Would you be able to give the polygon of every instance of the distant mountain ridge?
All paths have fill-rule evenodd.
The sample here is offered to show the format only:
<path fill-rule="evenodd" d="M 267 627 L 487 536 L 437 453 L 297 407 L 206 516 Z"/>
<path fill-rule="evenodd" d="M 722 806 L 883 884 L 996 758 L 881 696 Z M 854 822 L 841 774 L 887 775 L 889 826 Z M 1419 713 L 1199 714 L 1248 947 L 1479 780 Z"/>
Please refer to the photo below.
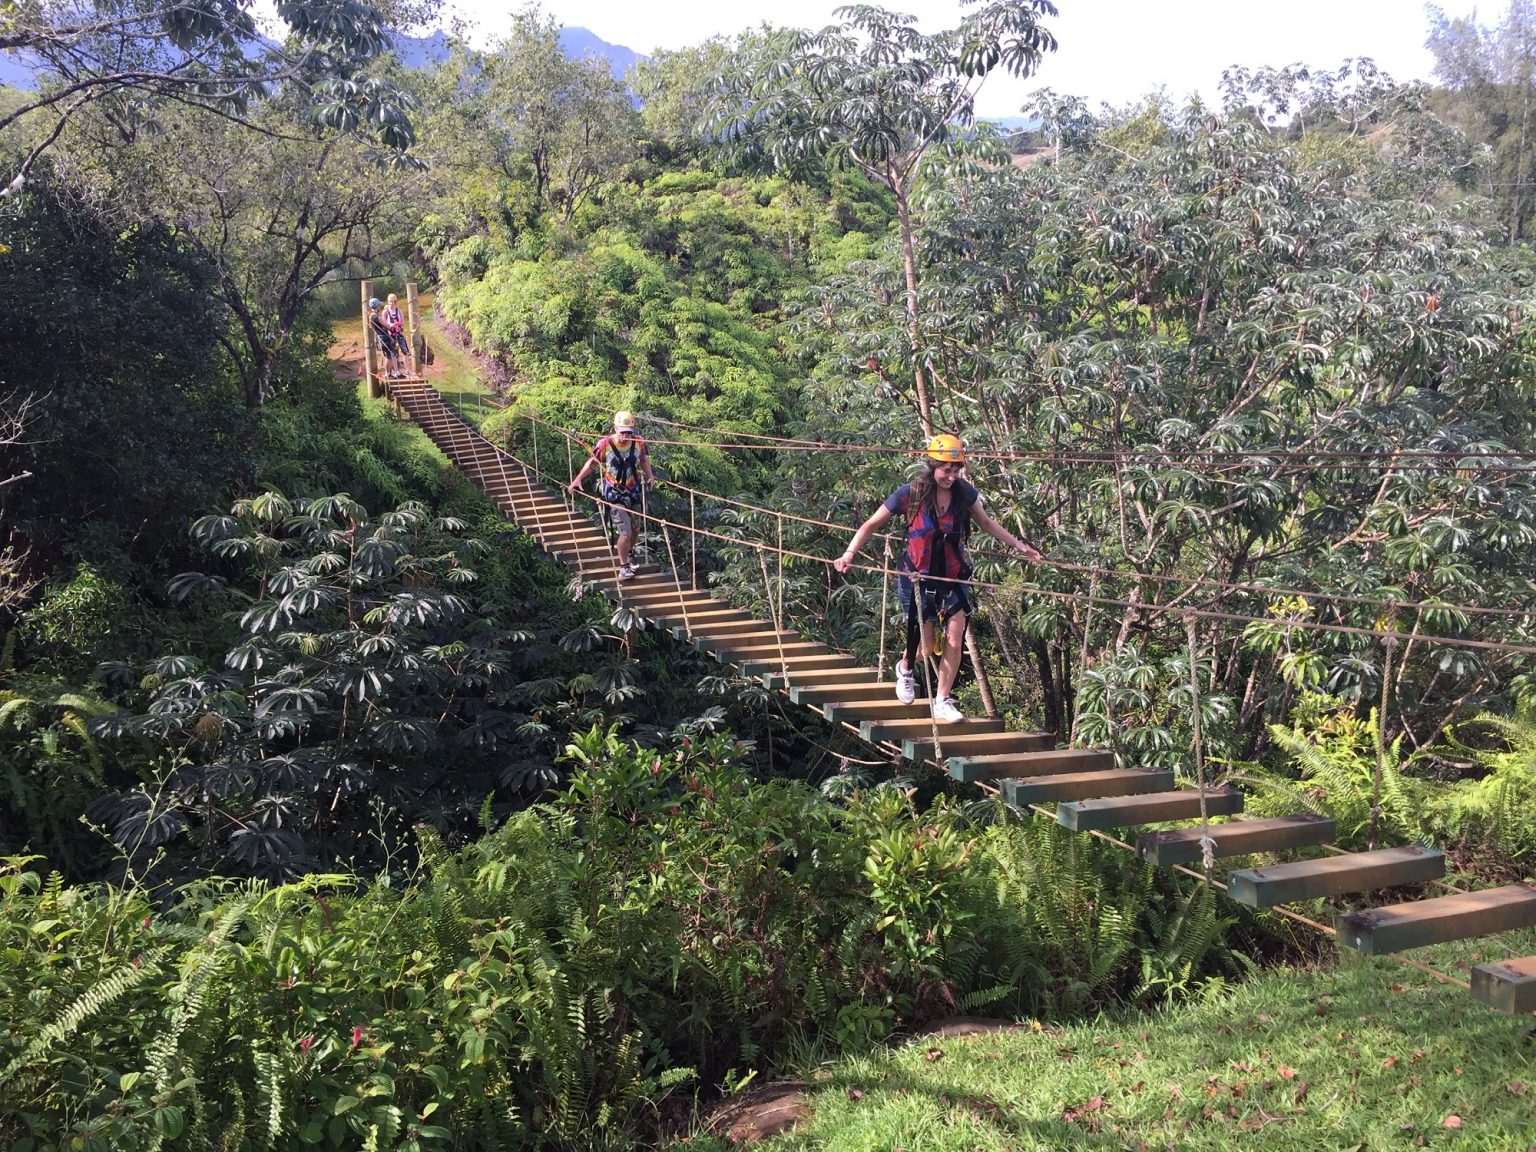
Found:
<path fill-rule="evenodd" d="M 616 79 L 622 80 L 632 65 L 648 58 L 625 46 L 609 43 L 585 27 L 562 27 L 559 32 L 559 44 L 570 59 L 599 58 L 607 64 Z M 402 63 L 408 68 L 417 69 L 440 64 L 450 55 L 449 37 L 441 30 L 434 30 L 425 36 L 411 36 L 397 33 L 393 38 L 393 48 Z M 37 66 L 33 58 L 7 51 L 0 53 L 0 86 L 32 91 L 38 86 L 35 73 Z"/>
<path fill-rule="evenodd" d="M 557 35 L 560 47 L 569 59 L 597 58 L 605 62 L 616 79 L 622 80 L 632 66 L 647 57 L 625 46 L 611 44 L 584 27 L 562 27 Z M 448 58 L 450 51 L 448 35 L 440 30 L 435 30 L 426 36 L 420 37 L 396 34 L 393 39 L 393 48 L 402 63 L 408 68 L 420 68 L 440 64 Z"/>

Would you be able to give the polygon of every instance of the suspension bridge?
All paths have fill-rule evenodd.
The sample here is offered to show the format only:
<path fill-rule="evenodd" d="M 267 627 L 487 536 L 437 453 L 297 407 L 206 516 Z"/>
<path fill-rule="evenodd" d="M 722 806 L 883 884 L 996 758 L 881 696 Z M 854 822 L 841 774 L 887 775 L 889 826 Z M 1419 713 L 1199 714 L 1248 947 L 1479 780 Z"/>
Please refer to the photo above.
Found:
<path fill-rule="evenodd" d="M 1056 746 L 1053 734 L 1006 730 L 1002 719 L 975 719 L 947 726 L 933 721 L 928 700 L 900 703 L 883 671 L 783 626 L 782 607 L 769 598 L 771 621 L 753 616 L 698 587 L 695 561 L 684 571 L 672 549 L 673 528 L 695 549 L 702 529 L 642 511 L 640 518 L 665 539 L 670 570 L 648 563 L 622 583 L 609 535 L 574 505 L 563 481 L 493 444 L 456 413 L 414 367 L 412 378 L 369 381 L 370 390 L 382 390 L 511 521 L 627 616 L 633 626 L 661 629 L 774 690 L 828 722 L 855 733 L 882 756 L 944 771 L 955 780 L 996 789 L 1014 807 L 1051 813 L 1063 827 L 1119 843 L 1153 866 L 1173 868 L 1216 884 L 1240 905 L 1273 911 L 1335 936 L 1340 947 L 1368 955 L 1398 954 L 1414 948 L 1536 926 L 1536 882 L 1457 892 L 1445 883 L 1446 855 L 1435 848 L 1413 845 L 1350 852 L 1331 847 L 1336 822 L 1311 812 L 1258 819 L 1243 816 L 1244 794 L 1230 786 L 1209 786 L 1200 772 L 1195 787 L 1176 788 L 1172 772 L 1120 765 L 1107 749 Z M 1480 965 L 1466 982 L 1401 958 L 1500 1011 L 1536 1012 L 1536 955 Z M 1344 913 L 1329 927 L 1285 906 L 1331 897 L 1353 897 L 1411 887 L 1439 893 Z M 1256 855 L 1282 859 L 1228 872 L 1223 882 L 1189 866 Z M 1147 826 L 1132 842 L 1115 839 L 1110 833 Z M 1303 849 L 1320 849 L 1323 855 L 1282 858 Z"/>

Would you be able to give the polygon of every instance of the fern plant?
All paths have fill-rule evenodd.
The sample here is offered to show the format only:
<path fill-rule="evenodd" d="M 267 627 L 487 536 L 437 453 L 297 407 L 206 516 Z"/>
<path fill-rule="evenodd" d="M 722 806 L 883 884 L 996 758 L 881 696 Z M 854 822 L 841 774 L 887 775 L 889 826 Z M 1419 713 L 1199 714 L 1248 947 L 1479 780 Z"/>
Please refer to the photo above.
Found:
<path fill-rule="evenodd" d="M 112 710 L 110 705 L 94 697 L 41 682 L 0 692 L 0 815 L 0 855 L 30 851 L 46 853 L 53 865 L 78 876 L 89 873 L 99 854 L 99 841 L 81 828 L 80 817 L 103 788 L 105 769 L 99 745 L 89 729 L 90 720 Z"/>
<path fill-rule="evenodd" d="M 1289 807 L 1299 806 L 1337 820 L 1336 842 L 1343 848 L 1363 848 L 1374 832 L 1377 842 L 1404 843 L 1426 840 L 1430 830 L 1424 819 L 1429 792 L 1425 783 L 1405 772 L 1415 756 L 1403 754 L 1402 736 L 1384 746 L 1380 766 L 1379 819 L 1372 819 L 1378 796 L 1378 716 L 1374 709 L 1363 721 L 1345 709 L 1323 711 L 1315 722 L 1290 726 L 1271 725 L 1270 734 L 1275 746 L 1289 757 L 1297 772 L 1295 780 L 1266 773 L 1245 773 L 1235 777 L 1243 783 L 1275 797 Z"/>
<path fill-rule="evenodd" d="M 1494 858 L 1522 865 L 1536 855 L 1536 711 L 1527 710 L 1509 718 L 1483 713 L 1448 734 L 1450 747 L 1470 758 L 1477 773 L 1435 790 L 1430 796 L 1426 819 L 1447 842 L 1471 843 L 1490 864 Z M 1503 747 L 1486 747 L 1486 738 L 1471 744 L 1472 733 L 1491 733 Z"/>

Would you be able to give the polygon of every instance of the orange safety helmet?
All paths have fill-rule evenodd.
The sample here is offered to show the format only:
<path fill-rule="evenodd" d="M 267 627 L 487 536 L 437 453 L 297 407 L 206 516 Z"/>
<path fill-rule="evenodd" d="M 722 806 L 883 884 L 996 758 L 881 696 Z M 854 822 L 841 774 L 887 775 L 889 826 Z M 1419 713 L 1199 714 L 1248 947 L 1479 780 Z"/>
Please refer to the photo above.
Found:
<path fill-rule="evenodd" d="M 636 418 L 630 410 L 621 410 L 616 412 L 613 418 L 613 427 L 615 431 L 634 431 L 636 427 Z"/>
<path fill-rule="evenodd" d="M 944 463 L 966 463 L 966 458 L 962 442 L 959 437 L 952 434 L 943 433 L 933 436 L 928 443 L 926 453 L 927 458 L 933 461 Z"/>

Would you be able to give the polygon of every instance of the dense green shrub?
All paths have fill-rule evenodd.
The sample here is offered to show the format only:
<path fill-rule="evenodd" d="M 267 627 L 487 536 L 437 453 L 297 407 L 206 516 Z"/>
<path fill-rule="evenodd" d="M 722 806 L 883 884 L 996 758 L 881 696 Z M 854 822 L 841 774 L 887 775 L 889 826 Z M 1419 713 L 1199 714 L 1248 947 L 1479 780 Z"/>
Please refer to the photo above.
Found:
<path fill-rule="evenodd" d="M 634 661 L 592 632 L 581 608 L 536 608 L 532 600 L 508 601 L 517 580 L 485 590 L 474 564 L 492 550 L 462 523 L 411 503 L 375 517 L 345 494 L 294 501 L 269 492 L 194 524 L 193 536 L 230 574 L 190 572 L 171 580 L 171 595 L 210 597 L 218 610 L 239 617 L 239 635 L 216 660 L 167 653 L 140 670 L 121 666 L 107 671 L 150 690 L 142 711 L 98 719 L 97 732 L 143 747 L 146 761 L 161 764 L 135 787 L 101 799 L 96 814 L 135 865 L 180 843 L 198 868 L 281 876 L 391 846 L 399 813 L 441 808 L 448 823 L 464 823 L 485 794 L 548 768 L 552 721 L 589 718 L 594 702 L 618 705 L 639 694 Z M 610 648 L 579 676 L 565 650 Z M 533 563 L 530 544 L 518 536 L 525 566 Z"/>
<path fill-rule="evenodd" d="M 300 1143 L 321 1147 L 595 1148 L 620 1145 L 656 1120 L 661 1099 L 690 1078 L 706 1086 L 772 1066 L 805 1037 L 862 1044 L 918 1017 L 981 1007 L 1046 1014 L 1086 1008 L 1197 967 L 1216 926 L 1201 898 L 1153 893 L 1153 873 L 1116 850 L 1037 820 L 979 827 L 949 803 L 918 813 L 901 791 L 882 787 L 837 805 L 799 784 L 753 782 L 739 767 L 746 749 L 727 736 L 647 750 L 595 729 L 567 750 L 578 769 L 558 799 L 522 813 L 455 855 L 422 828 L 420 869 L 371 882 L 320 874 L 284 888 L 220 881 L 185 887 L 161 907 L 139 889 L 67 889 L 13 859 L 0 872 L 0 1011 L 11 1024 L 0 1041 L 0 1138 L 21 1147 L 203 1147 Z M 1138 972 L 1131 959 L 1139 948 L 1164 966 Z M 1156 911 L 1169 898 L 1179 916 Z"/>

